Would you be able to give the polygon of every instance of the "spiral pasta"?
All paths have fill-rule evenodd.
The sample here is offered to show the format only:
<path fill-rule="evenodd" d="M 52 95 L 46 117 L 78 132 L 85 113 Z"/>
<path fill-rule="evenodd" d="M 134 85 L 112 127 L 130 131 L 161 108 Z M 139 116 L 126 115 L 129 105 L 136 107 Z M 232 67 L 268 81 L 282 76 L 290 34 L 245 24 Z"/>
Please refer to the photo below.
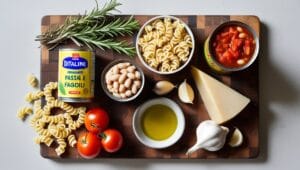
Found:
<path fill-rule="evenodd" d="M 21 108 L 18 112 L 17 117 L 20 119 L 24 120 L 28 114 L 29 115 L 33 113 L 33 112 L 32 108 L 28 107 L 25 107 Z"/>
<path fill-rule="evenodd" d="M 30 86 L 36 88 L 38 85 L 38 81 L 36 77 L 32 74 L 29 74 L 27 78 L 27 81 Z"/>
<path fill-rule="evenodd" d="M 34 93 L 31 92 L 26 95 L 25 100 L 30 103 L 31 103 L 36 100 L 41 98 L 44 94 L 42 91 L 36 91 L 38 92 Z"/>
<path fill-rule="evenodd" d="M 54 140 L 54 139 L 49 136 L 39 136 L 34 139 L 36 140 L 34 140 L 36 144 L 40 144 L 43 143 L 47 145 L 49 147 L 50 147 Z"/>
<path fill-rule="evenodd" d="M 65 147 L 66 149 L 67 143 L 66 144 L 65 139 L 61 138 L 58 138 L 57 141 L 58 145 L 59 145 L 55 150 L 57 154 L 58 156 L 59 154 L 59 156 L 65 152 Z"/>
<path fill-rule="evenodd" d="M 25 119 L 26 116 L 33 113 L 33 115 L 30 121 L 30 124 L 34 129 L 39 136 L 34 139 L 35 143 L 39 144 L 43 143 L 49 147 L 55 140 L 59 146 L 55 150 L 58 156 L 62 155 L 65 151 L 67 144 L 65 140 L 67 139 L 70 146 L 73 147 L 77 143 L 75 135 L 71 132 L 81 127 L 84 122 L 86 111 L 86 107 L 80 107 L 76 108 L 64 102 L 57 99 L 53 96 L 53 92 L 57 89 L 57 82 L 50 82 L 44 86 L 43 91 L 31 92 L 26 95 L 26 101 L 27 101 L 33 104 L 33 108 L 29 107 L 24 107 L 19 110 L 17 116 L 21 119 Z M 60 108 L 64 113 L 52 113 L 52 108 Z M 41 98 L 44 97 L 46 102 L 42 107 Z M 77 119 L 75 119 L 71 116 L 77 116 Z"/>
<path fill-rule="evenodd" d="M 188 60 L 193 45 L 191 37 L 187 32 L 184 25 L 181 21 L 177 20 L 173 20 L 173 22 L 171 18 L 166 18 L 162 19 L 158 19 L 154 20 L 151 24 L 145 26 L 144 32 L 141 36 L 138 41 L 139 47 L 143 57 L 144 61 L 151 67 L 159 71 L 164 72 L 172 72 L 176 70 Z"/>
<path fill-rule="evenodd" d="M 69 135 L 67 139 L 68 139 L 68 142 L 71 147 L 75 147 L 75 146 L 77 143 L 76 138 L 74 134 L 70 135 Z"/>

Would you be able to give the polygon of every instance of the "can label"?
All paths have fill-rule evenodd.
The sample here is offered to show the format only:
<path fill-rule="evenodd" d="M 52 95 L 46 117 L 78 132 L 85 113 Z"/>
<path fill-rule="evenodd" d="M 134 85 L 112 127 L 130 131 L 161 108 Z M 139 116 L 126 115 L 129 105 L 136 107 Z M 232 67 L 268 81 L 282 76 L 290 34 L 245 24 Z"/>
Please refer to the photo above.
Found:
<path fill-rule="evenodd" d="M 204 55 L 207 62 L 210 68 L 217 72 L 222 73 L 226 73 L 226 71 L 216 64 L 216 63 L 212 58 L 212 56 L 209 51 L 209 45 L 208 41 L 210 37 L 205 41 L 204 48 Z"/>
<path fill-rule="evenodd" d="M 94 89 L 93 91 L 94 83 L 94 56 L 92 51 L 76 50 L 59 50 L 58 83 L 58 97 L 63 98 L 87 99 L 90 99 L 94 97 Z"/>

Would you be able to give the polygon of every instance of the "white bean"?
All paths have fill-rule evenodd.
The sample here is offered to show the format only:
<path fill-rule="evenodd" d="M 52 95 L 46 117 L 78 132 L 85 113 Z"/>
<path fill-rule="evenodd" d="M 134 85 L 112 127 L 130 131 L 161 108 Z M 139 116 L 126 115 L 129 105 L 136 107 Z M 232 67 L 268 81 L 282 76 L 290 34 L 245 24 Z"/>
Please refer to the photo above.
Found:
<path fill-rule="evenodd" d="M 127 90 L 125 93 L 126 96 L 129 97 L 133 94 L 132 93 L 131 90 Z"/>
<path fill-rule="evenodd" d="M 111 85 L 107 85 L 107 87 L 108 91 L 112 92 L 113 90 L 113 86 Z"/>
<path fill-rule="evenodd" d="M 237 64 L 240 65 L 242 65 L 246 62 L 242 59 L 238 59 L 240 60 L 237 60 Z"/>
<path fill-rule="evenodd" d="M 114 74 L 118 74 L 120 69 L 115 65 L 112 69 L 112 71 Z"/>
<path fill-rule="evenodd" d="M 243 31 L 242 27 L 238 26 L 237 29 L 238 32 L 243 32 Z"/>
<path fill-rule="evenodd" d="M 132 80 L 128 78 L 128 80 L 127 78 L 124 84 L 124 85 L 126 88 L 130 88 L 132 83 Z"/>
<path fill-rule="evenodd" d="M 122 99 L 126 98 L 126 94 L 124 93 L 120 93 L 120 95 Z"/>
<path fill-rule="evenodd" d="M 110 76 L 112 75 L 110 71 L 109 71 L 105 74 L 105 78 L 106 80 L 109 79 Z"/>
<path fill-rule="evenodd" d="M 124 64 L 126 68 L 127 67 L 131 65 L 129 62 L 125 62 Z"/>
<path fill-rule="evenodd" d="M 107 79 L 105 80 L 107 85 L 111 85 L 113 81 L 109 80 L 111 79 Z"/>
<path fill-rule="evenodd" d="M 120 93 L 124 93 L 126 89 L 124 85 L 122 84 L 120 84 L 119 89 L 119 90 Z"/>
<path fill-rule="evenodd" d="M 135 73 L 134 75 L 131 71 L 130 73 L 127 73 L 127 77 L 133 80 L 135 79 Z"/>
<path fill-rule="evenodd" d="M 126 68 L 127 67 L 125 63 L 120 63 L 116 65 L 118 66 L 117 67 L 120 69 Z"/>
<path fill-rule="evenodd" d="M 115 81 L 119 79 L 120 75 L 121 74 L 113 74 L 115 75 L 111 75 L 110 79 L 111 81 Z"/>
<path fill-rule="evenodd" d="M 133 84 L 131 90 L 133 94 L 136 94 L 138 90 L 137 85 L 134 84 L 134 86 Z"/>
<path fill-rule="evenodd" d="M 135 71 L 135 77 L 136 79 L 140 79 L 141 77 L 141 73 L 139 71 Z"/>
<path fill-rule="evenodd" d="M 135 71 L 136 67 L 134 66 L 129 66 L 128 68 L 127 66 L 127 71 L 131 73 L 133 73 Z"/>
<path fill-rule="evenodd" d="M 118 93 L 118 89 L 113 88 L 113 93 Z"/>
<path fill-rule="evenodd" d="M 141 81 L 139 80 L 135 80 L 134 83 L 139 89 L 141 86 Z"/>
<path fill-rule="evenodd" d="M 121 69 L 120 73 L 125 74 L 127 74 L 127 69 L 123 68 L 124 69 Z"/>
<path fill-rule="evenodd" d="M 118 90 L 119 86 L 119 83 L 116 81 L 114 81 L 113 86 L 113 88 Z"/>
<path fill-rule="evenodd" d="M 246 34 L 245 33 L 241 33 L 237 36 L 240 38 L 246 38 Z"/>
<path fill-rule="evenodd" d="M 121 84 L 123 84 L 126 79 L 126 74 L 123 74 L 119 77 L 118 82 Z"/>

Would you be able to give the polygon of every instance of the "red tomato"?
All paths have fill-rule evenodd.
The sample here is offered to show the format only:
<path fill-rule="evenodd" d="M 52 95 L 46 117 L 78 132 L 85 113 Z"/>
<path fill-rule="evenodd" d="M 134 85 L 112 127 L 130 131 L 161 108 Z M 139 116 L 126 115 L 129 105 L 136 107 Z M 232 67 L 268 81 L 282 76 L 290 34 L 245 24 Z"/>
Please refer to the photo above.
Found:
<path fill-rule="evenodd" d="M 77 145 L 77 149 L 79 153 L 82 157 L 87 159 L 91 159 L 95 157 L 100 153 L 101 149 L 101 141 L 98 136 L 90 132 L 86 132 L 84 133 L 83 133 L 79 136 Z"/>
<path fill-rule="evenodd" d="M 88 131 L 94 133 L 94 134 L 98 134 L 102 132 L 108 127 L 109 121 L 109 117 L 107 113 L 104 109 L 100 108 L 93 108 L 88 111 L 85 118 L 85 126 Z"/>
<path fill-rule="evenodd" d="M 101 142 L 104 149 L 106 151 L 110 153 L 116 152 L 117 151 L 122 147 L 123 143 L 123 138 L 121 134 L 118 130 L 112 129 L 107 129 L 101 134 L 102 138 Z"/>

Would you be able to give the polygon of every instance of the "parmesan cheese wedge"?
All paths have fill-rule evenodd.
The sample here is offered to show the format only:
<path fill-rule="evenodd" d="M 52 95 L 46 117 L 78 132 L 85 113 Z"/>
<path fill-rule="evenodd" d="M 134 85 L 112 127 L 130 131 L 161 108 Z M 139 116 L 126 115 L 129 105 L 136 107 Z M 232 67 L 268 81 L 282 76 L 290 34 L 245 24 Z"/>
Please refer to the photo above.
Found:
<path fill-rule="evenodd" d="M 240 113 L 247 105 L 250 101 L 250 99 L 244 96 L 238 92 L 232 89 L 210 76 L 196 68 L 192 66 L 191 71 L 194 80 L 197 86 L 197 88 L 203 101 L 209 115 L 211 119 L 215 121 L 219 124 L 221 124 L 230 120 Z"/>

